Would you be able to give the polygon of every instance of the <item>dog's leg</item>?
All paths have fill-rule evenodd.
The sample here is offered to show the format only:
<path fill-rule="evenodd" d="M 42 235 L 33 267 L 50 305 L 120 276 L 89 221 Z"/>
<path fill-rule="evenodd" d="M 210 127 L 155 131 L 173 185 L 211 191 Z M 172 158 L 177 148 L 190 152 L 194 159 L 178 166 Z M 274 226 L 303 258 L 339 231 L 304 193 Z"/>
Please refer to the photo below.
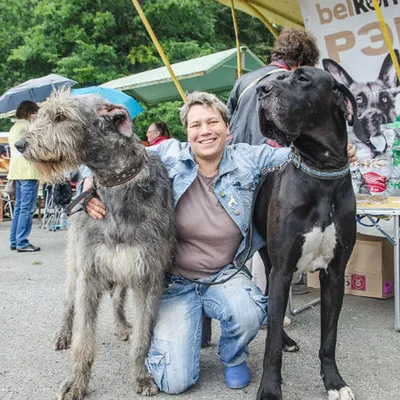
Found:
<path fill-rule="evenodd" d="M 158 305 L 162 291 L 163 274 L 159 276 L 147 277 L 147 280 L 153 282 L 146 282 L 146 285 L 135 285 L 133 289 L 135 309 L 135 321 L 133 328 L 131 340 L 132 342 L 132 349 L 133 369 L 132 374 L 133 378 L 133 382 L 136 392 L 146 396 L 151 396 L 158 393 L 158 388 L 146 367 L 145 360 L 148 355 L 150 344 L 152 330 L 154 326 L 157 317 Z"/>
<path fill-rule="evenodd" d="M 268 330 L 264 360 L 263 375 L 257 396 L 257 400 L 282 400 L 281 384 L 282 380 L 281 372 L 282 362 L 283 334 L 283 323 L 287 302 L 288 295 L 292 277 L 293 274 L 284 270 L 282 262 L 278 268 L 273 268 L 269 277 L 269 289 L 268 293 L 269 297 L 268 314 Z"/>
<path fill-rule="evenodd" d="M 70 347 L 72 338 L 72 333 L 74 314 L 74 309 L 77 274 L 77 254 L 76 243 L 69 240 L 67 243 L 66 257 L 67 273 L 67 287 L 64 302 L 63 316 L 60 328 L 55 334 L 54 341 L 54 346 L 56 350 L 66 349 Z"/>
<path fill-rule="evenodd" d="M 119 339 L 123 341 L 127 341 L 132 331 L 132 325 L 126 320 L 125 311 L 125 307 L 127 291 L 127 288 L 119 284 L 117 284 L 114 289 L 112 294 L 114 313 L 115 318 L 117 327 L 117 335 Z"/>
<path fill-rule="evenodd" d="M 202 331 L 202 336 L 201 347 L 204 348 L 209 347 L 211 343 L 212 333 L 212 319 L 206 316 L 203 316 Z"/>
<path fill-rule="evenodd" d="M 261 257 L 264 264 L 266 277 L 266 286 L 265 293 L 268 293 L 268 287 L 269 275 L 272 267 L 271 262 L 268 256 L 268 253 L 266 247 L 264 247 L 259 250 L 259 253 Z M 282 350 L 286 352 L 298 352 L 300 348 L 299 347 L 297 343 L 292 339 L 291 339 L 287 333 L 283 330 L 283 346 Z"/>
<path fill-rule="evenodd" d="M 95 277 L 86 275 L 82 271 L 78 277 L 77 281 L 76 296 L 75 319 L 72 346 L 72 360 L 71 373 L 69 377 L 61 386 L 58 400 L 79 400 L 83 399 L 90 379 L 92 365 L 94 360 L 95 346 L 95 331 L 98 308 L 101 296 L 103 290 Z"/>
<path fill-rule="evenodd" d="M 342 305 L 344 293 L 344 269 L 346 264 L 343 265 L 343 253 L 338 249 L 333 260 L 328 269 L 328 274 L 324 271 L 320 271 L 321 295 L 321 344 L 319 353 L 319 357 L 321 362 L 321 375 L 323 379 L 325 387 L 328 392 L 329 400 L 354 400 L 355 398 L 351 390 L 345 383 L 338 370 L 335 358 L 338 320 Z"/>

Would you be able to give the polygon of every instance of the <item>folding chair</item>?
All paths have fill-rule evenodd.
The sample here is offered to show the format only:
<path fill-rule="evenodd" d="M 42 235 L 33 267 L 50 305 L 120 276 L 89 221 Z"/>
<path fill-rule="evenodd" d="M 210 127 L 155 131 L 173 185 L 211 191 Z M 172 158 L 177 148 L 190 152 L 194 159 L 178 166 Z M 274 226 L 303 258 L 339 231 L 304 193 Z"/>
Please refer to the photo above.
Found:
<path fill-rule="evenodd" d="M 13 210 L 15 201 L 11 199 L 10 195 L 8 193 L 4 192 L 1 193 L 1 198 L 3 202 L 3 213 L 9 215 L 11 220 L 13 217 Z"/>

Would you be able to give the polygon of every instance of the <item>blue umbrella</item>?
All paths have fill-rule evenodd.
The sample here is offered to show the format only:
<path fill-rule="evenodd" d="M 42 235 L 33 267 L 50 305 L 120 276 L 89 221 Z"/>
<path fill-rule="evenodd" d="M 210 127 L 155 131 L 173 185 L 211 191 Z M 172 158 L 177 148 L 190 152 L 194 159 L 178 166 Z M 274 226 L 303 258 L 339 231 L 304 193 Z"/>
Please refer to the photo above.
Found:
<path fill-rule="evenodd" d="M 4 114 L 16 110 L 19 105 L 22 101 L 29 100 L 38 103 L 45 100 L 51 93 L 55 89 L 61 86 L 71 86 L 77 83 L 77 82 L 56 74 L 49 74 L 49 75 L 39 78 L 29 80 L 6 91 L 0 98 L 0 114 Z"/>
<path fill-rule="evenodd" d="M 96 94 L 100 95 L 104 98 L 111 103 L 116 104 L 120 104 L 126 107 L 132 119 L 133 119 L 138 115 L 143 112 L 143 108 L 140 105 L 135 99 L 128 95 L 118 90 L 96 86 L 93 86 L 84 88 L 74 89 L 71 91 L 72 95 L 77 95 Z"/>

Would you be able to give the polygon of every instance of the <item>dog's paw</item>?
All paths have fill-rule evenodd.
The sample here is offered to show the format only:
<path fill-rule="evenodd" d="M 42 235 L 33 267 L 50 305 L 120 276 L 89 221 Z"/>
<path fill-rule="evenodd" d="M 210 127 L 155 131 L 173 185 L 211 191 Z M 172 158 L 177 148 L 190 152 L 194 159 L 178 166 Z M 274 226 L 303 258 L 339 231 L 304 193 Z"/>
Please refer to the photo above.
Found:
<path fill-rule="evenodd" d="M 355 400 L 355 397 L 352 391 L 349 387 L 345 386 L 346 387 L 343 387 L 339 390 L 329 390 L 328 393 L 328 400 Z"/>
<path fill-rule="evenodd" d="M 62 385 L 60 389 L 59 393 L 57 397 L 57 400 L 82 400 L 84 397 L 86 392 L 85 388 L 83 388 L 75 384 L 73 379 L 68 378 Z"/>
<path fill-rule="evenodd" d="M 116 336 L 117 336 L 119 340 L 123 341 L 127 341 L 129 338 L 132 332 L 132 326 L 130 323 L 126 323 L 126 324 L 117 326 Z"/>
<path fill-rule="evenodd" d="M 61 330 L 57 332 L 56 333 L 54 337 L 54 349 L 56 350 L 60 350 L 67 349 L 71 346 L 72 336 L 71 332 L 68 332 Z"/>
<path fill-rule="evenodd" d="M 156 395 L 159 391 L 159 390 L 155 383 L 153 379 L 149 376 L 149 377 L 142 378 L 138 378 L 135 380 L 136 388 L 136 392 L 144 396 L 152 396 Z"/>
<path fill-rule="evenodd" d="M 291 346 L 287 345 L 284 345 L 283 347 L 283 351 L 285 352 L 294 353 L 299 351 L 300 349 L 300 347 L 296 344 Z"/>
<path fill-rule="evenodd" d="M 283 338 L 283 346 L 282 350 L 285 352 L 298 352 L 300 349 L 297 343 L 287 335 L 285 334 Z"/>

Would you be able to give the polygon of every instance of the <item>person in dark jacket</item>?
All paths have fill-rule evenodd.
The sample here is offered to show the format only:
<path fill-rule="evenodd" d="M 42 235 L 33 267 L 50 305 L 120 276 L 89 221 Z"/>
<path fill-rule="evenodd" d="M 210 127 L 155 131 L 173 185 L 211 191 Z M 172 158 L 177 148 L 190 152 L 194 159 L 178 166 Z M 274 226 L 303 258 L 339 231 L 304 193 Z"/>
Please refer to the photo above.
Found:
<path fill-rule="evenodd" d="M 270 64 L 255 71 L 249 72 L 237 80 L 230 94 L 227 106 L 231 116 L 229 124 L 229 128 L 232 138 L 230 144 L 245 143 L 256 145 L 266 143 L 266 139 L 260 132 L 258 123 L 256 87 L 258 82 L 264 79 L 275 79 L 281 72 L 294 69 L 300 66 L 316 66 L 320 54 L 317 45 L 316 38 L 309 32 L 298 29 L 283 29 L 281 33 L 275 42 L 274 47 L 271 53 L 271 62 Z M 268 141 L 270 145 L 274 144 Z"/>

